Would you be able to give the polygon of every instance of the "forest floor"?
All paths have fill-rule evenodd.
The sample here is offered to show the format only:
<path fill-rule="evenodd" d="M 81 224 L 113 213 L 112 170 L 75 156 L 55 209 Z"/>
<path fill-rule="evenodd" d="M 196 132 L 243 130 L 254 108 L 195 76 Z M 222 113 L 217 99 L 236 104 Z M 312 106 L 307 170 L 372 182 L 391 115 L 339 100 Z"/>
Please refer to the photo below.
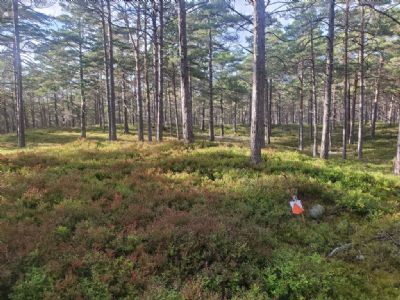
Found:
<path fill-rule="evenodd" d="M 310 141 L 306 137 L 304 154 L 297 151 L 297 126 L 274 127 L 272 145 L 263 150 L 264 164 L 255 170 L 249 162 L 248 138 L 244 137 L 245 127 L 235 136 L 228 127 L 226 137 L 215 143 L 208 142 L 205 134 L 198 133 L 195 144 L 187 145 L 167 136 L 164 143 L 137 142 L 134 135 L 119 135 L 119 142 L 108 142 L 106 133 L 95 127 L 88 131 L 88 139 L 79 141 L 79 130 L 27 130 L 27 149 L 15 149 L 15 135 L 0 135 L 0 299 L 11 299 L 400 299 L 400 178 L 391 175 L 396 143 L 396 127 L 379 127 L 375 141 L 366 137 L 363 162 L 355 159 L 355 145 L 350 146 L 349 161 L 340 160 L 340 149 L 333 148 L 334 155 L 327 161 L 310 157 Z M 296 189 L 306 211 L 304 220 L 290 213 L 290 189 Z M 315 203 L 326 207 L 325 214 L 317 221 L 308 215 L 309 210 Z M 339 145 L 342 136 L 338 127 L 332 144 Z M 331 250 L 347 244 L 344 249 L 329 257 Z"/>

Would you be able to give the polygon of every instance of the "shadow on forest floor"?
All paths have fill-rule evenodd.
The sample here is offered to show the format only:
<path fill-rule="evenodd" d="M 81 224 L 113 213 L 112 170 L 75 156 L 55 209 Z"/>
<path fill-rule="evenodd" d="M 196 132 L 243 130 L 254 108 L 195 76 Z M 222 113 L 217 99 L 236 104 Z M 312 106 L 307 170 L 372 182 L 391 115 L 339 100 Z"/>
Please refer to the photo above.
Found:
<path fill-rule="evenodd" d="M 298 286 L 295 298 L 330 299 L 394 299 L 398 292 L 398 249 L 393 240 L 398 240 L 400 231 L 398 219 L 400 180 L 390 174 L 389 152 L 395 150 L 395 129 L 380 128 L 376 140 L 365 139 L 365 159 L 372 164 L 353 159 L 342 161 L 337 153 L 327 162 L 296 151 L 296 126 L 274 127 L 272 145 L 262 151 L 265 163 L 255 169 L 250 163 L 246 128 L 241 128 L 241 135 L 234 135 L 228 126 L 226 136 L 214 143 L 207 142 L 207 134 L 196 132 L 196 142 L 189 146 L 166 135 L 164 143 L 137 142 L 137 135 L 118 135 L 118 142 L 108 142 L 107 133 L 98 128 L 88 129 L 88 139 L 79 140 L 79 130 L 27 130 L 28 149 L 22 151 L 15 147 L 15 135 L 0 135 L 0 161 L 0 264 L 5 272 L 0 277 L 0 298 L 27 299 L 57 298 L 76 299 L 221 299 L 225 297 L 239 299 L 290 298 L 292 291 L 289 286 Z M 303 222 L 289 211 L 290 189 L 296 189 L 307 211 Z M 326 207 L 326 215 L 315 221 L 307 212 L 316 203 Z M 326 255 L 342 243 L 353 243 L 351 248 L 330 258 Z M 366 259 L 357 260 L 361 253 Z M 31 291 L 36 292 L 35 296 L 29 297 Z"/>
<path fill-rule="evenodd" d="M 366 129 L 364 143 L 363 159 L 361 160 L 359 165 L 366 168 L 370 168 L 382 171 L 390 171 L 395 152 L 397 133 L 397 126 L 389 127 L 385 125 L 379 124 L 376 131 L 376 136 L 373 140 L 370 136 L 369 126 Z M 80 133 L 79 128 L 70 129 L 61 128 L 59 129 L 54 128 L 50 129 L 45 129 L 27 130 L 26 138 L 27 144 L 27 149 L 35 149 L 39 147 L 50 147 L 70 143 L 79 140 Z M 271 142 L 265 149 L 298 151 L 298 129 L 297 125 L 282 125 L 273 127 Z M 249 147 L 249 127 L 238 126 L 238 133 L 234 134 L 232 126 L 226 124 L 225 129 L 225 136 L 221 137 L 220 127 L 215 129 L 215 141 L 224 144 L 240 145 L 242 147 Z M 333 133 L 332 147 L 330 158 L 337 163 L 342 163 L 341 156 L 341 145 L 342 133 L 341 128 L 337 127 Z M 98 143 L 108 142 L 107 131 L 97 127 L 91 127 L 88 131 L 86 140 Z M 0 151 L 8 151 L 17 150 L 15 134 L 0 135 Z M 304 151 L 301 153 L 311 156 L 312 141 L 310 137 L 310 129 L 308 125 L 304 126 Z M 348 146 L 348 159 L 358 165 L 357 154 L 357 144 L 356 142 Z M 118 139 L 124 141 L 136 141 L 135 128 L 131 128 L 131 134 L 127 135 L 122 134 L 122 128 L 118 127 Z M 208 134 L 204 131 L 196 130 L 196 142 L 208 142 Z M 166 132 L 165 137 L 166 140 L 176 140 L 172 137 Z M 321 133 L 321 128 L 318 128 L 318 132 Z"/>

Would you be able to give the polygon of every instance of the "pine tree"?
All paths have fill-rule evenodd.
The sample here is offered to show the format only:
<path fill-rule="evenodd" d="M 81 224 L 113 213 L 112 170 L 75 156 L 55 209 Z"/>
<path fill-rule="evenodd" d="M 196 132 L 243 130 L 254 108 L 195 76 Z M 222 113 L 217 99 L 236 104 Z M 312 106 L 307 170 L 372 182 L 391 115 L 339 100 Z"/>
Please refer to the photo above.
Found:
<path fill-rule="evenodd" d="M 328 39 L 326 67 L 326 72 L 325 91 L 324 102 L 323 123 L 321 143 L 321 152 L 320 157 L 327 160 L 329 153 L 329 143 L 331 115 L 332 93 L 333 71 L 333 63 L 334 41 L 334 36 L 335 4 L 335 0 L 329 0 L 329 18 Z"/>
<path fill-rule="evenodd" d="M 251 159 L 254 165 L 259 165 L 261 162 L 261 152 L 264 136 L 263 128 L 264 128 L 263 120 L 264 114 L 264 92 L 265 84 L 264 86 L 265 78 L 265 4 L 264 0 L 254 0 L 253 4 L 254 12 L 253 20 L 254 24 L 253 35 L 253 56 L 254 54 L 253 63 L 253 79 L 252 102 L 251 131 Z"/>

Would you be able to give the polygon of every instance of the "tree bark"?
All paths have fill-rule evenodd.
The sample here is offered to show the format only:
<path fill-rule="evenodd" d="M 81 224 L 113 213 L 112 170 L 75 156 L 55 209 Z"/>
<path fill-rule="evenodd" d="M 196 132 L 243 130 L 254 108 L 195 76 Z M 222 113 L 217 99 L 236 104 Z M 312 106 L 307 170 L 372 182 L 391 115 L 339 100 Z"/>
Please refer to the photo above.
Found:
<path fill-rule="evenodd" d="M 270 143 L 269 134 L 269 123 L 268 119 L 269 111 L 269 80 L 266 76 L 265 80 L 264 105 L 264 146 Z"/>
<path fill-rule="evenodd" d="M 108 48 L 109 59 L 108 64 L 109 62 L 110 94 L 110 103 L 109 107 L 110 113 L 110 119 L 109 121 L 110 125 L 110 129 L 109 140 L 113 141 L 117 139 L 116 122 L 115 113 L 115 93 L 114 70 L 114 64 L 113 41 L 113 36 L 111 16 L 110 0 L 107 0 L 108 20 L 107 18 L 109 44 L 108 42 L 109 50 Z"/>
<path fill-rule="evenodd" d="M 5 132 L 8 133 L 10 132 L 9 120 L 8 119 L 7 106 L 6 97 L 4 97 L 3 100 L 3 109 L 2 109 L 4 121 L 5 123 Z"/>
<path fill-rule="evenodd" d="M 313 23 L 311 26 L 310 35 L 311 57 L 311 67 L 312 95 L 312 117 L 313 139 L 313 145 L 312 149 L 313 157 L 317 157 L 318 155 L 318 143 L 317 139 L 318 135 L 318 130 L 317 126 L 318 120 L 318 113 L 317 115 L 318 110 L 317 99 L 316 78 L 315 63 L 314 40 L 314 32 Z"/>
<path fill-rule="evenodd" d="M 32 124 L 32 128 L 36 128 L 35 112 L 35 103 L 33 98 L 31 94 L 31 112 Z M 5 125 L 8 127 L 7 121 Z"/>
<path fill-rule="evenodd" d="M 313 124 L 312 119 L 313 121 L 312 115 L 313 99 L 312 94 L 312 90 L 313 89 L 309 90 L 309 94 L 308 105 L 307 110 L 308 108 L 308 117 L 309 133 L 309 137 L 312 142 L 313 138 Z"/>
<path fill-rule="evenodd" d="M 337 115 L 337 107 L 338 105 L 336 99 L 336 85 L 333 85 L 332 88 L 332 111 L 331 120 L 330 141 L 331 144 L 331 137 L 336 127 Z"/>
<path fill-rule="evenodd" d="M 299 114 L 298 118 L 299 126 L 299 150 L 302 151 L 304 150 L 304 126 L 303 121 L 304 115 L 303 111 L 304 97 L 304 61 L 302 60 L 300 67 L 300 90 L 299 88 L 300 95 Z"/>
<path fill-rule="evenodd" d="M 38 98 L 39 113 L 40 119 L 40 128 L 43 128 L 45 124 L 45 117 L 43 111 L 43 106 L 40 100 L 40 98 Z"/>
<path fill-rule="evenodd" d="M 58 94 L 54 93 L 54 102 L 55 118 L 55 123 L 56 127 L 59 127 L 59 123 L 58 108 L 58 102 L 57 95 Z"/>
<path fill-rule="evenodd" d="M 128 107 L 128 103 L 126 95 L 126 79 L 124 71 L 122 74 L 122 99 L 123 105 L 124 123 L 124 134 L 129 134 L 129 126 Z"/>
<path fill-rule="evenodd" d="M 395 161 L 394 166 L 394 174 L 399 175 L 400 175 L 400 109 L 399 111 L 398 117 L 399 119 L 398 138 L 397 143 L 397 149 Z"/>
<path fill-rule="evenodd" d="M 163 140 L 164 118 L 163 95 L 163 88 L 164 64 L 163 49 L 164 45 L 163 38 L 164 24 L 163 9 L 164 11 L 163 4 L 163 0 L 159 0 L 159 5 L 158 9 L 159 15 L 159 31 L 158 56 L 159 61 L 158 66 L 159 69 L 158 74 L 158 78 L 157 82 L 158 86 L 158 100 L 157 123 L 157 130 L 156 135 L 157 141 L 161 142 Z"/>
<path fill-rule="evenodd" d="M 172 64 L 172 79 L 173 91 L 174 103 L 175 117 L 176 135 L 178 139 L 179 140 L 180 140 L 179 125 L 179 116 L 177 100 L 176 83 L 176 69 L 174 64 Z"/>
<path fill-rule="evenodd" d="M 258 165 L 262 162 L 261 152 L 264 136 L 264 126 L 263 121 L 264 115 L 265 69 L 265 0 L 254 0 L 253 3 L 254 10 L 253 17 L 253 75 L 252 102 L 251 131 L 251 160 L 254 165 Z"/>
<path fill-rule="evenodd" d="M 333 62 L 334 40 L 334 25 L 335 13 L 334 9 L 335 5 L 335 0 L 329 0 L 329 16 L 328 39 L 327 51 L 326 70 L 325 93 L 324 102 L 323 125 L 321 143 L 321 149 L 320 158 L 327 159 L 329 155 L 329 144 L 330 122 L 331 115 L 332 93 L 333 71 Z"/>
<path fill-rule="evenodd" d="M 225 132 L 224 129 L 224 112 L 223 101 L 223 97 L 221 93 L 220 102 L 220 109 L 221 113 L 220 118 L 221 122 L 220 123 L 221 133 L 221 137 L 223 137 Z"/>
<path fill-rule="evenodd" d="M 72 116 L 72 120 L 71 121 L 73 129 L 75 126 L 75 116 L 74 101 L 74 97 L 71 93 L 70 98 L 70 100 Z M 44 123 L 46 122 L 45 113 L 44 109 L 42 106 L 43 116 Z"/>
<path fill-rule="evenodd" d="M 156 0 L 152 0 L 152 12 L 151 16 L 152 24 L 152 31 L 153 53 L 153 108 L 154 120 L 157 121 L 158 115 L 158 98 L 159 94 L 158 90 L 159 86 L 158 83 L 159 77 L 158 73 L 159 71 L 159 66 L 158 68 L 159 61 L 158 55 L 159 53 L 158 48 L 158 44 L 157 21 L 157 5 Z"/>
<path fill-rule="evenodd" d="M 98 89 L 95 90 L 94 105 L 94 123 L 95 125 L 99 125 L 100 121 L 99 110 L 100 101 L 99 100 L 100 96 L 99 91 Z"/>
<path fill-rule="evenodd" d="M 343 120 L 342 153 L 342 159 L 347 159 L 347 146 L 349 134 L 349 128 L 350 106 L 349 90 L 348 77 L 348 38 L 349 24 L 349 20 L 350 0 L 346 0 L 345 13 L 344 18 L 344 35 L 345 33 L 344 40 L 344 76 L 343 99 L 343 103 L 344 113 Z"/>
<path fill-rule="evenodd" d="M 80 85 L 80 98 L 81 102 L 80 111 L 80 124 L 81 130 L 80 137 L 82 138 L 86 138 L 86 101 L 84 88 L 84 84 L 83 63 L 83 58 L 82 45 L 83 41 L 82 32 L 82 27 L 81 20 L 79 20 L 79 63 Z"/>
<path fill-rule="evenodd" d="M 268 138 L 267 140 L 268 144 L 270 143 L 272 134 L 272 109 L 273 91 L 273 87 L 272 80 L 270 77 L 269 82 L 269 86 L 268 93 L 269 91 L 268 102 Z"/>
<path fill-rule="evenodd" d="M 146 93 L 147 115 L 147 129 L 148 141 L 152 141 L 152 130 L 151 113 L 150 92 L 150 88 L 148 72 L 148 59 L 147 38 L 147 0 L 146 0 L 144 6 L 145 4 L 145 7 L 144 28 L 144 76 L 146 88 Z"/>
<path fill-rule="evenodd" d="M 378 75 L 376 82 L 374 98 L 373 105 L 372 113 L 371 132 L 371 137 L 375 139 L 376 123 L 378 115 L 378 104 L 380 96 L 380 84 L 382 71 L 384 62 L 383 56 L 384 55 L 380 54 L 379 64 Z"/>
<path fill-rule="evenodd" d="M 292 99 L 291 112 L 291 124 L 295 124 L 295 99 Z"/>
<path fill-rule="evenodd" d="M 236 135 L 237 131 L 237 101 L 234 102 L 233 113 L 233 126 L 234 132 Z"/>
<path fill-rule="evenodd" d="M 210 142 L 215 140 L 214 125 L 213 94 L 213 53 L 212 34 L 212 30 L 213 29 L 209 28 L 208 53 L 209 57 L 208 61 L 208 65 L 209 79 L 208 77 L 209 85 L 209 138 Z"/>
<path fill-rule="evenodd" d="M 177 0 L 177 5 L 179 25 L 179 46 L 180 58 L 181 80 L 182 121 L 183 125 L 183 136 L 185 143 L 192 143 L 194 140 L 193 130 L 192 107 L 192 102 L 190 97 L 189 82 L 189 71 L 188 67 L 187 46 L 186 21 L 186 15 L 185 0 Z"/>
<path fill-rule="evenodd" d="M 141 75 L 140 52 L 140 37 L 139 33 L 141 29 L 141 22 L 140 17 L 141 11 L 140 2 L 137 2 L 136 13 L 136 40 L 134 39 L 129 23 L 128 15 L 125 13 L 124 17 L 126 26 L 128 30 L 129 37 L 131 41 L 135 58 L 135 70 L 136 72 L 134 90 L 134 94 L 136 94 L 137 122 L 137 135 L 139 141 L 144 141 L 144 132 L 143 109 L 143 100 L 141 86 Z M 131 102 L 132 112 L 133 110 L 133 102 Z"/>
<path fill-rule="evenodd" d="M 200 129 L 203 133 L 205 129 L 205 103 L 206 102 L 202 101 L 201 106 L 201 122 Z"/>
<path fill-rule="evenodd" d="M 132 88 L 133 97 L 131 97 L 130 105 L 131 109 L 131 121 L 133 127 L 135 124 L 135 116 L 137 112 L 135 105 L 135 100 L 137 104 L 137 100 L 136 83 L 136 77 L 135 79 Z"/>
<path fill-rule="evenodd" d="M 100 95 L 100 100 L 99 98 L 100 102 L 99 104 L 100 106 L 100 126 L 103 130 L 104 132 L 105 130 L 105 117 L 104 100 L 103 95 Z"/>
<path fill-rule="evenodd" d="M 171 138 L 173 136 L 172 119 L 172 105 L 171 101 L 170 87 L 168 83 L 167 90 L 167 100 L 169 111 L 169 122 L 170 134 Z"/>
<path fill-rule="evenodd" d="M 140 2 L 137 2 L 136 28 L 136 34 L 135 57 L 136 79 L 136 87 L 137 109 L 137 119 L 138 141 L 144 141 L 144 132 L 143 111 L 143 104 L 141 84 L 141 76 L 140 53 L 140 37 L 139 33 L 141 29 L 141 11 Z M 133 44 L 135 42 L 132 40 Z"/>
<path fill-rule="evenodd" d="M 365 25 L 365 6 L 361 5 L 360 9 L 361 11 L 361 20 L 360 43 L 360 53 L 359 57 L 360 67 L 360 92 L 359 115 L 359 121 L 358 138 L 358 142 L 357 153 L 358 159 L 362 159 L 363 149 L 364 124 L 364 117 L 365 117 L 364 113 L 365 99 L 364 70 L 364 55 L 365 39 L 364 35 Z"/>
<path fill-rule="evenodd" d="M 25 120 L 23 95 L 22 74 L 22 70 L 20 52 L 19 14 L 18 7 L 18 0 L 12 0 L 13 17 L 14 35 L 13 57 L 13 61 L 15 84 L 16 108 L 17 129 L 18 143 L 18 147 L 22 148 L 26 146 L 25 139 Z"/>
<path fill-rule="evenodd" d="M 393 122 L 394 108 L 394 95 L 392 95 L 391 98 L 390 102 L 390 106 L 389 110 L 388 115 L 389 126 L 392 126 Z"/>
<path fill-rule="evenodd" d="M 349 144 L 353 144 L 354 142 L 354 130 L 355 126 L 356 104 L 357 95 L 358 83 L 358 72 L 355 72 L 355 75 L 353 87 L 353 92 L 351 96 L 352 97 L 351 106 L 350 117 L 349 136 Z"/>
<path fill-rule="evenodd" d="M 277 122 L 277 125 L 282 125 L 282 121 L 281 106 L 282 101 L 281 96 L 282 96 L 281 93 L 278 92 L 278 101 L 276 103 Z"/>
<path fill-rule="evenodd" d="M 100 4 L 101 6 L 101 11 L 102 27 L 103 37 L 104 59 L 105 76 L 106 82 L 105 80 L 106 86 L 106 95 L 108 111 L 108 126 L 109 140 L 111 136 L 111 125 L 110 121 L 111 119 L 110 100 L 110 96 L 109 67 L 109 62 L 108 47 L 108 43 L 107 28 L 105 20 L 104 4 L 103 0 L 101 0 Z"/>
<path fill-rule="evenodd" d="M 122 122 L 122 118 L 121 109 L 122 105 L 121 102 L 121 98 L 119 97 L 117 97 L 116 101 L 117 101 L 116 103 L 118 108 L 117 111 L 118 112 L 117 117 L 117 124 L 121 124 Z"/>

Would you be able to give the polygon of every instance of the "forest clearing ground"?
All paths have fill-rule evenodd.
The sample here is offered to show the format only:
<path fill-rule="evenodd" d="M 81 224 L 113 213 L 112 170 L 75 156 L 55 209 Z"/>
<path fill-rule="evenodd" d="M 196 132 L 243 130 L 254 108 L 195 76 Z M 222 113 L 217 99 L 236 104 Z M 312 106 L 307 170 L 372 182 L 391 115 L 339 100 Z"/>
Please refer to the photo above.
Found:
<path fill-rule="evenodd" d="M 79 130 L 34 130 L 27 133 L 27 149 L 19 150 L 14 147 L 15 137 L 11 135 L 0 135 L 0 299 L 10 295 L 12 299 L 64 298 L 107 299 L 116 298 L 135 299 L 220 299 L 224 296 L 237 299 L 268 299 L 274 297 L 336 299 L 395 299 L 400 293 L 398 282 L 400 266 L 400 220 L 399 215 L 400 179 L 391 174 L 397 128 L 379 127 L 375 141 L 366 138 L 364 162 L 354 160 L 354 144 L 350 150 L 350 160 L 342 161 L 339 153 L 326 162 L 296 151 L 296 126 L 274 127 L 272 145 L 262 151 L 265 163 L 257 170 L 250 166 L 246 128 L 240 127 L 236 136 L 228 125 L 226 138 L 210 144 L 204 134 L 197 132 L 197 141 L 192 145 L 187 145 L 167 136 L 164 143 L 138 143 L 135 135 L 119 135 L 119 141 L 108 143 L 106 133 L 96 127 L 88 131 L 88 139 L 79 141 Z M 289 188 L 295 188 L 307 211 L 314 204 L 323 204 L 327 211 L 321 220 L 312 220 L 307 213 L 305 225 L 289 212 Z M 352 247 L 330 258 L 326 257 L 334 248 L 350 242 Z M 340 144 L 340 132 L 338 128 L 333 145 Z M 310 141 L 305 139 L 306 149 L 310 149 Z"/>

